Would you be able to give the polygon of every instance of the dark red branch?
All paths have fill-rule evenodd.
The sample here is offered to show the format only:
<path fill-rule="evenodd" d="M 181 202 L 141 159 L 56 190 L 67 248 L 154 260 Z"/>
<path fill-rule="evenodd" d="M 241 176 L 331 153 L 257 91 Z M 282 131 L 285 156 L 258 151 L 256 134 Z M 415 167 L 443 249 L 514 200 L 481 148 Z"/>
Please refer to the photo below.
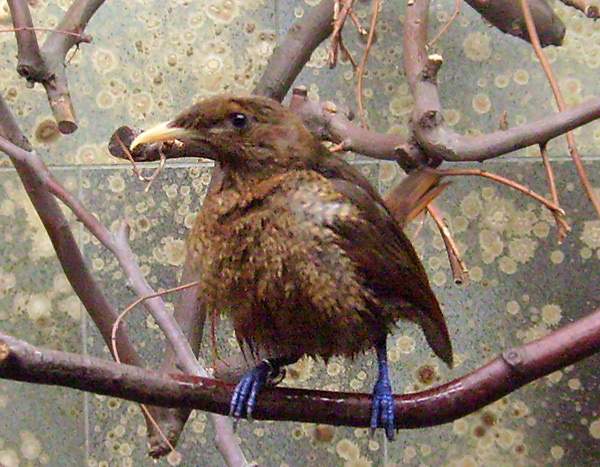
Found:
<path fill-rule="evenodd" d="M 396 428 L 414 428 L 437 425 L 452 421 L 478 410 L 534 380 L 577 362 L 600 351 L 600 308 L 588 316 L 568 325 L 541 339 L 509 350 L 480 369 L 441 386 L 417 393 L 395 396 Z M 171 375 L 64 352 L 37 348 L 17 339 L 0 333 L 0 377 L 23 382 L 57 385 L 154 405 L 191 408 L 222 414 L 228 413 L 230 397 L 234 386 L 214 380 L 183 375 Z M 254 418 L 265 420 L 283 420 L 363 427 L 370 426 L 371 395 L 283 388 L 265 388 L 254 411 Z"/>

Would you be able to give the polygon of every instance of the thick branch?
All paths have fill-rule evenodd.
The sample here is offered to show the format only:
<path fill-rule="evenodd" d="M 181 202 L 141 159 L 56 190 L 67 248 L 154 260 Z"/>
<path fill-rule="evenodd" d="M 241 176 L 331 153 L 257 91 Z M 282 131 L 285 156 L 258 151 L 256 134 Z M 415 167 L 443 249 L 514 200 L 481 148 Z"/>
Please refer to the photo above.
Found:
<path fill-rule="evenodd" d="M 334 0 L 322 0 L 318 6 L 310 10 L 305 17 L 290 28 L 284 41 L 276 47 L 269 61 L 268 66 L 254 90 L 254 94 L 267 96 L 280 101 L 284 98 L 297 76 L 308 61 L 316 47 L 330 35 L 333 29 L 333 20 Z"/>
<path fill-rule="evenodd" d="M 549 115 L 538 120 L 512 128 L 474 137 L 464 136 L 454 132 L 444 125 L 442 116 L 436 112 L 435 118 L 441 117 L 441 124 L 421 131 L 419 140 L 426 148 L 438 157 L 448 161 L 484 161 L 533 145 L 544 145 L 550 140 L 600 118 L 600 98 L 590 98 L 583 103 L 567 108 L 563 111 Z"/>
<path fill-rule="evenodd" d="M 116 314 L 97 283 L 89 272 L 82 254 L 71 231 L 67 220 L 58 204 L 50 192 L 45 181 L 52 176 L 37 153 L 28 151 L 31 147 L 17 125 L 2 96 L 0 96 L 0 133 L 11 139 L 14 145 L 6 139 L 0 137 L 0 150 L 6 153 L 12 160 L 19 176 L 54 246 L 59 261 L 70 283 L 99 330 L 106 343 L 110 345 L 112 323 L 116 320 Z M 136 365 L 143 365 L 130 341 L 123 332 L 119 332 L 119 349 L 122 361 Z"/>
<path fill-rule="evenodd" d="M 518 0 L 466 0 L 467 3 L 493 25 L 502 31 L 530 42 L 529 36 L 525 22 L 524 16 Z M 553 45 L 557 46 L 561 46 L 566 31 L 562 21 L 556 16 L 554 12 L 545 0 L 529 0 L 529 2 L 540 39 L 543 46 Z"/>
<path fill-rule="evenodd" d="M 405 23 L 404 38 L 405 59 L 404 63 L 408 81 L 414 98 L 414 105 L 412 115 L 414 137 L 430 157 L 451 161 L 484 161 L 523 148 L 536 144 L 545 144 L 551 139 L 599 118 L 600 114 L 600 98 L 592 98 L 583 103 L 527 124 L 512 128 L 474 137 L 463 136 L 449 129 L 445 124 L 435 76 L 424 75 L 424 71 L 429 69 L 428 64 L 430 58 L 426 56 L 427 24 L 429 5 L 429 0 L 418 0 L 408 6 Z"/>
<path fill-rule="evenodd" d="M 8 0 L 7 2 L 10 9 L 17 44 L 18 58 L 17 72 L 29 81 L 42 81 L 48 79 L 47 72 L 45 69 L 35 31 L 33 29 L 33 23 L 29 7 L 25 0 Z"/>
<path fill-rule="evenodd" d="M 554 332 L 543 338 L 505 352 L 499 357 L 474 372 L 438 387 L 419 393 L 395 396 L 396 428 L 414 428 L 437 425 L 452 421 L 474 412 L 532 381 L 572 364 L 600 351 L 600 308 L 589 315 Z M 191 408 L 223 414 L 227 414 L 233 386 L 214 380 L 181 375 L 171 375 L 64 352 L 37 348 L 17 339 L 0 333 L 0 377 L 23 382 L 56 385 L 122 398 L 148 404 Z M 371 395 L 283 388 L 264 388 L 253 414 L 254 418 L 265 420 L 293 420 L 303 422 L 365 427 L 370 425 Z"/>
<path fill-rule="evenodd" d="M 75 0 L 55 30 L 49 34 L 48 38 L 40 50 L 35 33 L 29 9 L 25 0 L 10 0 L 9 4 L 18 45 L 18 64 L 17 71 L 32 84 L 38 82 L 44 86 L 47 94 L 49 103 L 61 133 L 66 134 L 74 132 L 77 128 L 74 110 L 68 88 L 65 60 L 66 54 L 71 47 L 81 42 L 89 42 L 91 38 L 82 34 L 90 18 L 105 0 Z"/>
<path fill-rule="evenodd" d="M 434 161 L 429 161 L 424 153 L 416 144 L 412 143 L 404 136 L 396 134 L 383 134 L 372 131 L 352 122 L 353 114 L 349 109 L 339 107 L 331 101 L 313 101 L 309 99 L 305 88 L 295 88 L 289 105 L 292 111 L 298 115 L 315 135 L 321 139 L 330 141 L 339 145 L 343 150 L 356 152 L 372 158 L 397 161 L 403 169 L 407 171 L 422 165 L 435 165 Z"/>

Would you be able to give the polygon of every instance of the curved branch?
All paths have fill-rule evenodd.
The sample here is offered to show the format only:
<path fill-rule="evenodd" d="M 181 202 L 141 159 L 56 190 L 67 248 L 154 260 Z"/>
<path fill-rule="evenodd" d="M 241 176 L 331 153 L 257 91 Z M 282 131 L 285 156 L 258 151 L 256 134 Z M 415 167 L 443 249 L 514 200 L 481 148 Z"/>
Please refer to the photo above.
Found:
<path fill-rule="evenodd" d="M 592 313 L 536 341 L 506 351 L 502 355 L 475 371 L 438 387 L 412 394 L 395 395 L 396 428 L 416 428 L 443 424 L 455 420 L 475 411 L 535 380 L 574 363 L 600 351 L 600 308 Z M 0 377 L 17 381 L 62 386 L 154 405 L 191 408 L 222 414 L 228 414 L 230 399 L 234 386 L 215 380 L 178 374 L 172 375 L 65 352 L 38 348 L 18 339 L 0 333 Z M 253 414 L 254 418 L 264 420 L 284 420 L 361 427 L 370 425 L 371 396 L 366 394 L 281 388 L 264 388 Z"/>
<path fill-rule="evenodd" d="M 517 127 L 474 137 L 463 136 L 451 130 L 445 125 L 437 85 L 437 76 L 424 74 L 430 59 L 425 55 L 428 11 L 429 7 L 429 0 L 418 0 L 407 7 L 404 37 L 405 59 L 405 68 L 408 80 L 414 99 L 412 118 L 415 139 L 430 156 L 449 161 L 483 161 L 536 144 L 545 144 L 550 140 L 580 126 L 600 118 L 600 98 L 592 98 L 580 104 L 568 108 L 563 111 Z"/>
<path fill-rule="evenodd" d="M 512 128 L 474 137 L 469 137 L 458 134 L 450 130 L 443 124 L 422 133 L 427 135 L 424 145 L 438 156 L 447 161 L 483 161 L 534 145 L 544 145 L 550 140 L 600 118 L 600 98 L 591 98 L 584 102 L 538 120 Z"/>
<path fill-rule="evenodd" d="M 466 2 L 482 16 L 493 25 L 502 31 L 529 42 L 531 42 L 525 22 L 524 16 L 518 0 L 466 0 Z M 529 0 L 530 6 L 542 45 L 545 46 L 552 45 L 561 46 L 566 31 L 564 25 L 545 0 Z"/>

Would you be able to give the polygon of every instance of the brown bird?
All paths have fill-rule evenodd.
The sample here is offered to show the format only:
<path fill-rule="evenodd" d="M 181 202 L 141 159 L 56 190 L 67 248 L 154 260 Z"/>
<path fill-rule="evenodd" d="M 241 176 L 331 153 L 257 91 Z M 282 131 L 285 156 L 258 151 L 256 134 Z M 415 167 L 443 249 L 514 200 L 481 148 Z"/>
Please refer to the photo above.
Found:
<path fill-rule="evenodd" d="M 328 359 L 334 355 L 351 356 L 375 347 L 379 365 L 379 373 L 373 392 L 371 428 L 384 427 L 388 438 L 393 438 L 395 424 L 392 392 L 388 374 L 386 338 L 398 320 L 414 321 L 421 326 L 432 349 L 447 365 L 452 365 L 452 347 L 444 318 L 415 250 L 377 192 L 360 173 L 336 155 L 330 153 L 291 111 L 275 101 L 264 97 L 217 96 L 203 101 L 184 111 L 173 120 L 143 132 L 131 143 L 131 150 L 140 144 L 170 141 L 207 154 L 222 165 L 226 175 L 221 188 L 207 197 L 188 240 L 188 253 L 198 260 L 195 266 L 200 283 L 198 297 L 210 312 L 226 313 L 231 317 L 239 344 L 269 357 L 244 376 L 237 386 L 231 401 L 231 414 L 238 419 L 245 415 L 250 418 L 260 389 L 283 367 L 306 355 Z"/>

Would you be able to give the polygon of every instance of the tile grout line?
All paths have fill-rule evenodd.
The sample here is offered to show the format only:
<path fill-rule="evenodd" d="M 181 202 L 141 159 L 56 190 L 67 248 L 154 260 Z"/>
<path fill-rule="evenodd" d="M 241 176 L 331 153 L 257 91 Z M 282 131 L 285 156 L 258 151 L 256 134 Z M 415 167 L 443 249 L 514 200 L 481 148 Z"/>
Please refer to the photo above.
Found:
<path fill-rule="evenodd" d="M 84 455 L 85 465 L 89 465 L 90 457 L 90 412 L 90 395 L 88 392 L 84 392 L 84 402 L 83 407 L 84 411 L 83 415 L 84 421 L 84 435 L 85 439 L 84 446 Z M 84 356 L 88 356 L 87 347 L 87 315 L 82 304 L 80 303 L 80 307 L 82 312 L 81 325 L 81 349 Z M 83 167 L 79 167 L 76 169 L 77 177 L 77 191 L 78 199 L 83 200 Z M 84 227 L 82 223 L 78 222 L 77 238 L 82 254 L 85 260 L 85 251 L 83 241 L 83 231 Z"/>

